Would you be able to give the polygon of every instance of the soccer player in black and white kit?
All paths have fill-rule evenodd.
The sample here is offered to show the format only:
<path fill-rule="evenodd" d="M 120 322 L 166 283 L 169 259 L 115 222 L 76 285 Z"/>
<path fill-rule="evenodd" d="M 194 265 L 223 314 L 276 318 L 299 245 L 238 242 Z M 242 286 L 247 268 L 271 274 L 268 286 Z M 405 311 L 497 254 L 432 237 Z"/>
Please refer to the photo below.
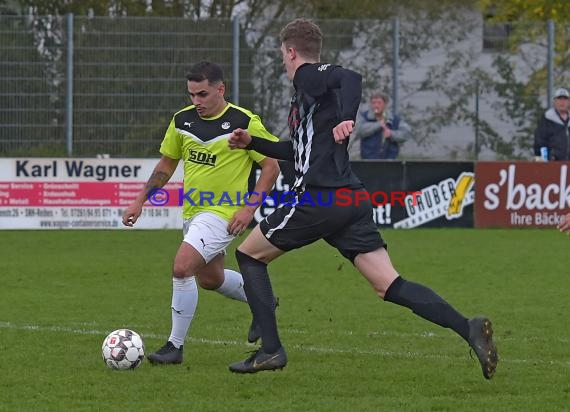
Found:
<path fill-rule="evenodd" d="M 262 346 L 248 359 L 230 365 L 230 371 L 238 373 L 252 373 L 283 368 L 287 362 L 287 356 L 278 334 L 274 309 L 272 289 L 266 265 L 286 252 L 323 239 L 353 263 L 382 299 L 408 308 L 421 317 L 443 327 L 452 329 L 468 343 L 477 355 L 485 378 L 490 379 L 495 372 L 498 361 L 497 349 L 492 339 L 491 321 L 483 317 L 467 319 L 428 287 L 403 279 L 393 267 L 384 243 L 372 219 L 372 205 L 370 201 L 355 201 L 356 192 L 366 190 L 351 170 L 347 148 L 361 98 L 361 76 L 357 73 L 333 64 L 320 63 L 322 35 L 319 27 L 310 20 L 296 19 L 286 25 L 280 32 L 282 58 L 289 79 L 293 81 L 295 90 L 288 119 L 291 141 L 272 142 L 253 136 L 241 129 L 235 129 L 229 139 L 230 148 L 253 150 L 271 157 L 294 162 L 296 179 L 293 187 L 299 202 L 282 205 L 257 226 L 237 249 L 236 256 L 244 281 L 244 287 L 252 313 L 261 326 Z M 339 188 L 343 188 L 343 204 L 347 193 L 351 193 L 353 201 L 349 207 L 336 205 L 334 199 Z M 324 199 L 334 198 L 330 205 L 319 205 L 302 199 L 317 199 L 322 192 L 328 192 Z"/>

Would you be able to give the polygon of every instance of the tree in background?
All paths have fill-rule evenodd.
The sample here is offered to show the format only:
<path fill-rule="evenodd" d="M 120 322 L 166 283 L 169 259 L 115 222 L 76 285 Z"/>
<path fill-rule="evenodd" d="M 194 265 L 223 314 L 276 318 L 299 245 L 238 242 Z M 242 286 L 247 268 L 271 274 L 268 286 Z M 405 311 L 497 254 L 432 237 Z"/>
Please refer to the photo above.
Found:
<path fill-rule="evenodd" d="M 89 25 L 89 17 L 183 17 L 196 26 L 203 21 L 203 31 L 228 30 L 228 24 L 208 23 L 211 18 L 227 19 L 239 16 L 241 24 L 240 103 L 251 107 L 264 115 L 264 123 L 278 134 L 285 133 L 285 114 L 290 91 L 284 78 L 278 43 L 278 29 L 290 18 L 309 15 L 320 23 L 325 33 L 324 60 L 337 62 L 363 73 L 366 89 L 380 89 L 391 93 L 393 57 L 392 49 L 393 19 L 399 17 L 400 52 L 398 65 L 400 73 L 413 73 L 400 80 L 400 112 L 413 124 L 417 145 L 437 147 L 442 128 L 456 124 L 471 125 L 477 132 L 479 146 L 496 152 L 499 157 L 524 157 L 532 140 L 531 131 L 542 108 L 539 101 L 546 93 L 546 61 L 544 21 L 551 17 L 556 21 L 568 21 L 569 8 L 561 1 L 550 1 L 546 8 L 538 1 L 441 0 L 437 2 L 398 0 L 192 0 L 0 0 L 0 9 L 28 16 L 38 52 L 45 64 L 45 72 L 57 100 L 61 95 L 63 70 L 61 48 L 64 30 L 63 16 L 69 12 L 82 17 L 80 31 L 87 33 L 97 28 Z M 482 55 L 493 62 L 491 69 L 478 63 L 482 56 L 480 40 L 484 31 L 481 15 L 485 15 L 492 14 L 485 26 L 501 21 L 536 20 L 534 24 L 512 23 L 500 26 L 506 39 L 499 53 Z M 558 85 L 565 81 L 563 68 L 568 67 L 568 28 L 557 23 L 555 77 Z M 188 53 L 172 52 L 168 58 L 174 66 L 191 63 L 186 59 L 205 57 L 218 46 L 204 38 L 201 51 L 193 49 L 195 41 L 188 42 Z M 495 120 L 485 119 L 474 108 L 475 95 L 492 109 Z M 157 109 L 169 114 L 177 104 L 171 99 L 163 103 L 155 101 Z M 165 119 L 159 118 L 153 140 L 160 139 Z M 442 157 L 452 157 L 456 148 L 438 148 Z M 173 71 L 160 76 L 183 80 L 183 72 Z M 463 159 L 476 151 L 472 144 L 465 152 L 454 153 Z M 231 52 L 226 52 L 219 59 L 231 62 Z M 132 140 L 140 139 L 141 131 L 135 131 Z M 134 117 L 130 121 L 135 124 L 141 120 Z M 147 77 L 155 76 L 149 68 Z M 87 41 L 80 37 L 75 42 Z M 159 22 L 148 27 L 161 26 Z M 182 100 L 184 90 L 180 87 Z"/>
<path fill-rule="evenodd" d="M 389 94 L 392 90 L 393 45 L 393 18 L 400 17 L 400 50 L 398 66 L 400 72 L 417 71 L 415 78 L 401 78 L 400 85 L 401 106 L 400 110 L 416 129 L 415 138 L 418 145 L 437 145 L 438 132 L 446 125 L 453 124 L 462 113 L 455 115 L 456 108 L 442 103 L 436 104 L 438 95 L 447 101 L 448 96 L 440 84 L 449 80 L 449 73 L 464 70 L 472 59 L 471 53 L 462 50 L 465 41 L 476 24 L 469 12 L 473 13 L 473 2 L 445 0 L 438 2 L 356 0 L 348 2 L 339 0 L 328 1 L 308 0 L 305 5 L 305 15 L 310 15 L 320 24 L 325 36 L 322 61 L 334 62 L 363 73 L 365 93 L 372 89 L 381 89 Z M 294 12 L 283 13 L 284 20 L 271 27 L 265 32 L 259 31 L 254 78 L 262 92 L 258 97 L 262 107 L 260 111 L 266 114 L 266 123 L 272 127 L 283 127 L 283 113 L 278 110 L 285 106 L 290 92 L 286 86 L 278 47 L 277 32 L 286 20 L 296 16 Z M 424 56 L 438 53 L 439 59 L 436 65 L 426 66 Z"/>
<path fill-rule="evenodd" d="M 481 0 L 477 3 L 486 18 L 486 26 L 491 30 L 498 30 L 504 39 L 493 59 L 494 73 L 475 71 L 472 77 L 477 83 L 469 86 L 492 102 L 492 108 L 502 121 L 513 126 L 513 133 L 509 136 L 500 133 L 487 122 L 480 122 L 481 134 L 481 143 L 490 147 L 502 157 L 509 158 L 530 156 L 534 129 L 546 106 L 552 103 L 547 101 L 547 21 L 552 20 L 555 25 L 555 34 L 553 70 L 554 85 L 570 87 L 570 76 L 567 69 L 570 63 L 570 9 L 566 0 L 503 0 L 499 1 Z"/>
<path fill-rule="evenodd" d="M 547 92 L 547 64 L 546 21 L 553 20 L 556 26 L 555 35 L 554 81 L 556 85 L 570 86 L 570 76 L 567 69 L 570 65 L 570 9 L 566 0 L 484 0 L 460 2 L 443 0 L 439 2 L 354 0 L 349 2 L 338 0 L 327 2 L 312 0 L 317 10 L 322 16 L 333 17 L 336 12 L 351 18 L 378 18 L 378 22 L 365 22 L 356 29 L 366 40 L 356 45 L 350 60 L 359 61 L 358 68 L 364 72 L 369 85 L 382 88 L 389 93 L 392 76 L 389 69 L 392 64 L 390 18 L 400 16 L 400 71 L 422 67 L 430 58 L 430 54 L 446 52 L 438 64 L 427 67 L 420 80 L 412 81 L 401 79 L 401 110 L 414 125 L 416 142 L 421 145 L 439 145 L 438 134 L 443 127 L 464 124 L 472 125 L 476 137 L 465 153 L 457 153 L 463 159 L 471 153 L 476 156 L 482 148 L 487 148 L 499 158 L 528 158 L 531 154 L 533 130 L 539 117 L 543 113 Z M 488 47 L 486 37 L 498 29 L 501 37 L 495 47 Z M 425 94 L 435 97 L 430 105 L 418 105 L 416 99 Z M 453 149 L 440 148 L 449 156 L 454 156 Z M 471 40 L 483 37 L 483 46 Z M 358 59 L 358 55 L 367 57 L 363 65 Z M 475 107 L 476 98 L 479 102 L 479 112 Z M 491 65 L 483 63 L 490 59 Z"/>
<path fill-rule="evenodd" d="M 13 97 L 5 105 L 16 109 L 20 105 L 23 111 L 32 106 L 41 105 L 42 112 L 49 118 L 37 122 L 57 127 L 50 139 L 45 139 L 45 128 L 36 127 L 24 136 L 31 142 L 29 149 L 37 149 L 33 142 L 59 141 L 55 153 L 64 150 L 62 128 L 65 122 L 64 110 L 65 82 L 65 47 L 68 42 L 64 15 L 71 13 L 75 15 L 74 43 L 75 49 L 75 93 L 74 110 L 82 110 L 80 118 L 92 128 L 81 125 L 75 115 L 74 142 L 85 142 L 84 146 L 75 144 L 75 153 L 87 155 L 102 152 L 114 154 L 144 155 L 156 152 L 155 142 L 162 138 L 168 114 L 188 102 L 185 90 L 184 70 L 193 62 L 203 59 L 215 59 L 225 66 L 229 92 L 233 81 L 231 67 L 232 57 L 231 40 L 232 30 L 230 17 L 238 15 L 245 29 L 255 27 L 262 36 L 250 35 L 240 41 L 242 62 L 253 61 L 253 51 L 286 10 L 293 10 L 296 2 L 265 0 L 220 1 L 178 0 L 1 0 L 3 14 L 20 15 L 21 19 L 9 23 L 16 26 L 19 33 L 25 32 L 27 36 L 15 35 L 12 50 L 28 46 L 29 33 L 37 53 L 34 60 L 39 60 L 45 81 L 41 89 L 49 89 L 50 101 L 40 103 Z M 255 108 L 264 107 L 256 97 L 265 94 L 253 91 L 253 80 L 243 75 L 239 90 L 245 95 L 242 103 Z M 154 113 L 145 108 L 136 107 L 127 114 L 128 97 L 138 94 L 155 97 L 145 99 L 153 105 Z M 159 36 L 166 31 L 175 36 L 188 35 L 184 46 L 167 43 L 167 36 Z M 153 32 L 160 34 L 144 43 L 134 35 L 138 30 L 141 34 Z M 116 61 L 114 67 L 99 67 L 96 62 Z M 0 142 L 13 139 L 7 130 L 5 136 L 0 131 Z M 178 19 L 169 23 L 152 17 L 173 17 Z M 122 17 L 147 17 L 143 20 L 122 21 Z M 170 62 L 166 72 L 154 63 Z M 18 66 L 13 66 L 13 78 L 21 78 Z M 116 127 L 101 131 L 102 125 L 110 126 L 115 123 L 122 123 Z M 109 40 L 109 34 L 116 36 L 113 44 L 100 44 Z M 222 36 L 230 37 L 230 43 L 220 44 Z M 109 145 L 120 140 L 125 141 L 125 145 Z M 27 74 L 27 78 L 38 77 L 36 72 Z M 136 127 L 124 128 L 126 122 Z M 156 126 L 144 128 L 149 122 Z M 147 137 L 150 133 L 153 137 L 150 142 Z M 125 36 L 117 36 L 122 30 Z M 100 82 L 92 81 L 104 77 Z"/>

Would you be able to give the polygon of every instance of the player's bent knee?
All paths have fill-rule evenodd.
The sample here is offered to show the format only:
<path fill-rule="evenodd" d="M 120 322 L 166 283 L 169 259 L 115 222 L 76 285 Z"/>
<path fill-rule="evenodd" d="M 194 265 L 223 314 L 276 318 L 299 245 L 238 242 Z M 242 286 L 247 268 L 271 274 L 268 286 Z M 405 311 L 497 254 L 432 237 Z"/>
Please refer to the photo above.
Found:
<path fill-rule="evenodd" d="M 183 278 L 191 276 L 191 274 L 186 272 L 188 272 L 187 268 L 183 265 L 175 263 L 173 266 L 172 275 L 173 277 L 178 278 Z"/>
<path fill-rule="evenodd" d="M 215 279 L 214 279 L 207 277 L 203 277 L 197 276 L 196 278 L 199 286 L 203 289 L 209 290 L 213 290 L 217 289 L 221 286 L 219 282 Z"/>

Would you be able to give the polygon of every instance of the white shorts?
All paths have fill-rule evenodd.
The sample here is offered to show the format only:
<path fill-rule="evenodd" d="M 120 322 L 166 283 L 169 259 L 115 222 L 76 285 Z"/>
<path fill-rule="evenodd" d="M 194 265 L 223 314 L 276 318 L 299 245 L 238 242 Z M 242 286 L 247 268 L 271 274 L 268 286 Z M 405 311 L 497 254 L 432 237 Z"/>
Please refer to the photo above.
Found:
<path fill-rule="evenodd" d="M 202 256 L 207 264 L 213 259 L 220 254 L 225 254 L 225 249 L 235 237 L 227 232 L 228 222 L 215 214 L 207 212 L 202 212 L 184 221 L 183 230 L 184 237 L 183 241 L 194 247 Z"/>

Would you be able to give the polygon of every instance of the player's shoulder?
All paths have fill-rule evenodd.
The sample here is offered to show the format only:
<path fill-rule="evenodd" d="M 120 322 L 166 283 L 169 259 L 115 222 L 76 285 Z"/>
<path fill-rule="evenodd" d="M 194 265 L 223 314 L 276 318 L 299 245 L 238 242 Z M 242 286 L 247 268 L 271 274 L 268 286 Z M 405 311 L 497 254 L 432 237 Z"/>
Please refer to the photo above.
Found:
<path fill-rule="evenodd" d="M 355 76 L 361 78 L 361 74 L 351 69 L 341 66 L 343 65 L 320 62 L 318 63 L 313 63 L 300 66 L 295 75 L 295 78 L 299 77 L 306 83 L 317 82 L 321 79 L 327 79 L 332 75 L 336 77 L 342 77 L 346 76 L 351 77 Z"/>
<path fill-rule="evenodd" d="M 250 118 L 255 117 L 259 117 L 258 115 L 254 113 L 250 110 L 241 106 L 236 105 L 232 103 L 228 103 L 229 107 L 229 110 L 233 110 L 241 113 L 245 115 Z"/>
<path fill-rule="evenodd" d="M 330 71 L 336 68 L 339 68 L 343 66 L 329 63 L 315 63 L 313 69 L 320 73 L 322 73 L 328 70 Z"/>
<path fill-rule="evenodd" d="M 321 62 L 317 63 L 306 63 L 302 65 L 296 70 L 293 81 L 294 86 L 298 93 L 301 90 L 304 94 L 316 98 L 323 95 L 329 89 L 329 80 L 331 75 L 337 68 L 341 68 L 341 66 L 328 63 Z"/>
<path fill-rule="evenodd" d="M 321 91 L 333 72 L 340 70 L 345 70 L 342 66 L 330 63 L 319 62 L 317 63 L 306 63 L 302 65 L 296 70 L 293 81 L 294 85 L 306 91 L 311 91 L 319 90 Z"/>
<path fill-rule="evenodd" d="M 187 125 L 188 127 L 195 123 L 199 122 L 200 118 L 196 109 L 196 105 L 191 105 L 183 108 L 177 111 L 173 116 L 171 122 L 175 128 L 180 129 L 185 129 Z"/>
<path fill-rule="evenodd" d="M 174 113 L 174 116 L 176 116 L 179 114 L 195 110 L 196 106 L 194 105 L 190 105 L 181 109 Z"/>
<path fill-rule="evenodd" d="M 317 63 L 307 63 L 303 65 L 298 68 L 295 74 L 298 77 L 312 76 L 319 75 L 325 75 L 337 68 L 342 68 L 342 66 L 330 63 L 319 62 Z"/>
<path fill-rule="evenodd" d="M 172 119 L 175 122 L 179 121 L 182 119 L 186 119 L 186 120 L 190 117 L 194 117 L 198 116 L 195 105 L 189 105 L 179 110 L 173 114 Z"/>

